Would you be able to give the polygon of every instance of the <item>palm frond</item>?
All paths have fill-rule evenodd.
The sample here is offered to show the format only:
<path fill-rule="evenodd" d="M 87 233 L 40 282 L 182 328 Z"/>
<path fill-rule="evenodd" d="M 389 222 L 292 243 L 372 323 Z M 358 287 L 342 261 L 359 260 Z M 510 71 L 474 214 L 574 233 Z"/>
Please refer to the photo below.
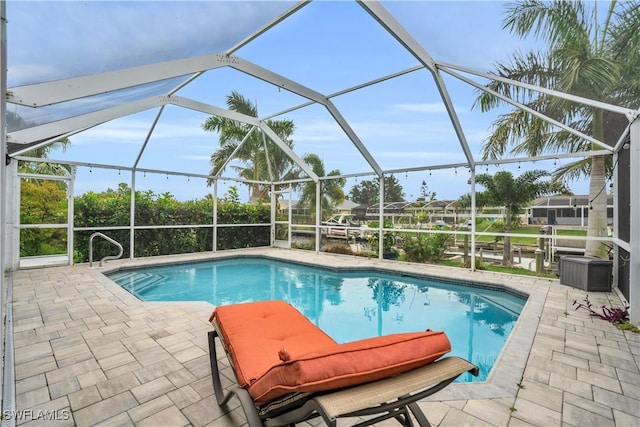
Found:
<path fill-rule="evenodd" d="M 514 34 L 523 37 L 531 34 L 554 45 L 568 38 L 575 38 L 584 37 L 586 20 L 584 6 L 581 1 L 568 1 L 548 2 L 537 0 L 524 0 L 518 2 L 507 10 L 506 18 L 503 22 L 503 28 L 508 29 Z"/>

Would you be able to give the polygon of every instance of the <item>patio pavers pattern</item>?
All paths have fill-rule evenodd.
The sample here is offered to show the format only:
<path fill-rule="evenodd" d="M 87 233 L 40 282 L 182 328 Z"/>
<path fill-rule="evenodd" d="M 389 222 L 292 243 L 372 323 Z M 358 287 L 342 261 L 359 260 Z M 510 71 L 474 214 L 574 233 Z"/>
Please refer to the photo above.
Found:
<path fill-rule="evenodd" d="M 164 303 L 141 302 L 101 274 L 103 270 L 79 266 L 21 270 L 13 273 L 13 315 L 16 403 L 18 426 L 48 425 L 214 426 L 240 426 L 246 423 L 239 405 L 233 398 L 228 408 L 218 408 L 213 395 L 207 345 L 208 317 L 214 306 L 204 302 Z M 574 311 L 572 303 L 585 297 L 586 293 L 550 280 L 402 263 L 393 265 L 407 271 L 501 284 L 530 293 L 529 301 L 496 366 L 486 382 L 479 384 L 454 384 L 421 404 L 431 423 L 438 426 L 640 426 L 640 334 L 621 331 L 606 321 L 591 318 L 585 310 Z M 273 249 L 256 249 L 240 253 L 272 256 L 334 266 L 390 266 L 389 262 L 323 254 Z M 110 262 L 109 269 L 124 265 L 228 256 L 233 252 Z M 592 293 L 588 296 L 596 306 L 621 304 L 615 293 Z"/>

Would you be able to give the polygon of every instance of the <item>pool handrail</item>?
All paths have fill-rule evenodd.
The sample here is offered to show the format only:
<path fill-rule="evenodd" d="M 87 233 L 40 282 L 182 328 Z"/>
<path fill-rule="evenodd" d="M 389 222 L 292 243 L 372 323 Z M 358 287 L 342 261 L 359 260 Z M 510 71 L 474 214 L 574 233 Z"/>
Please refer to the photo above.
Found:
<path fill-rule="evenodd" d="M 95 232 L 90 236 L 89 243 L 89 267 L 92 268 L 93 260 L 93 239 L 96 237 L 102 237 L 107 241 L 115 245 L 119 248 L 119 253 L 116 255 L 108 255 L 99 260 L 99 267 L 103 267 L 103 262 L 107 260 L 112 260 L 119 259 L 123 254 L 123 247 L 120 243 L 104 234 L 100 232 Z"/>

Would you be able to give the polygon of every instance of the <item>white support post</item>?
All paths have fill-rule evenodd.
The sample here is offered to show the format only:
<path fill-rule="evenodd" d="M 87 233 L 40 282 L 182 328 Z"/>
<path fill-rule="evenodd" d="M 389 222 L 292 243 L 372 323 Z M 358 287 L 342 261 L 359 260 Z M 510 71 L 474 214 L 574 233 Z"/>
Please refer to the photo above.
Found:
<path fill-rule="evenodd" d="M 212 247 L 212 252 L 217 252 L 217 234 L 218 228 L 217 230 L 218 221 L 217 223 L 218 195 L 218 180 L 215 178 L 213 183 L 212 212 L 213 216 L 212 221 L 213 227 L 212 240 L 213 238 Z"/>
<path fill-rule="evenodd" d="M 379 226 L 378 237 L 379 235 L 378 244 L 378 249 L 379 259 L 384 259 L 384 230 L 383 232 L 384 224 L 384 174 L 379 175 L 379 176 Z"/>
<path fill-rule="evenodd" d="M 292 218 L 292 188 L 291 184 L 289 184 L 288 189 L 288 244 L 289 248 L 291 248 L 292 238 L 292 223 L 293 225 Z"/>
<path fill-rule="evenodd" d="M 130 250 L 129 259 L 132 260 L 134 259 L 135 241 L 135 204 L 136 182 L 136 176 L 135 178 L 136 171 L 135 167 L 131 172 L 131 177 L 130 216 L 130 233 L 129 246 Z"/>
<path fill-rule="evenodd" d="M 316 179 L 316 207 L 315 205 L 316 211 L 316 239 L 315 250 L 318 254 L 320 250 L 320 242 L 321 232 L 320 228 L 321 222 L 321 181 L 318 179 Z"/>
<path fill-rule="evenodd" d="M 7 206 L 6 200 L 8 195 L 6 185 L 7 169 L 6 160 L 7 156 L 6 133 L 6 106 L 7 76 L 6 72 L 7 68 L 6 17 L 6 1 L 0 1 L 0 116 L 0 345 L 0 357 L 5 361 L 5 314 L 5 288 L 7 284 L 5 280 L 5 259 L 10 241 L 8 240 L 6 231 L 7 225 L 5 218 Z M 9 390 L 4 385 L 4 363 L 0 363 L 0 385 L 2 390 Z M 0 394 L 0 408 L 5 409 L 6 400 L 11 400 L 11 396 L 6 398 L 4 392 Z"/>
<path fill-rule="evenodd" d="M 630 321 L 636 325 L 640 324 L 640 193 L 636 187 L 640 181 L 640 115 L 638 115 L 631 124 L 630 131 L 630 181 L 631 185 L 630 196 L 630 260 L 629 289 Z"/>
<path fill-rule="evenodd" d="M 67 244 L 68 264 L 73 266 L 74 262 L 74 227 L 75 205 L 74 188 L 76 173 L 76 166 L 71 167 L 70 178 L 68 181 L 68 204 L 67 233 L 68 239 Z"/>
<path fill-rule="evenodd" d="M 3 232 L 5 241 L 4 249 L 5 249 L 4 269 L 15 270 L 19 269 L 20 255 L 20 208 L 21 186 L 21 179 L 18 175 L 18 161 L 14 159 L 7 167 L 4 177 L 6 182 L 2 185 L 5 191 L 5 213 L 4 228 Z"/>
<path fill-rule="evenodd" d="M 476 187 L 475 189 L 476 181 L 476 176 L 475 171 L 473 168 L 471 171 L 471 176 L 470 180 L 471 184 L 471 219 L 472 223 L 471 230 L 471 238 L 469 239 L 471 247 L 470 256 L 470 260 L 471 272 L 475 271 L 476 245 Z"/>
<path fill-rule="evenodd" d="M 275 185 L 271 184 L 270 188 L 271 200 L 270 228 L 270 235 L 269 242 L 270 242 L 269 246 L 274 248 L 275 244 L 276 222 L 277 214 L 276 216 L 277 206 L 277 196 L 275 190 Z"/>

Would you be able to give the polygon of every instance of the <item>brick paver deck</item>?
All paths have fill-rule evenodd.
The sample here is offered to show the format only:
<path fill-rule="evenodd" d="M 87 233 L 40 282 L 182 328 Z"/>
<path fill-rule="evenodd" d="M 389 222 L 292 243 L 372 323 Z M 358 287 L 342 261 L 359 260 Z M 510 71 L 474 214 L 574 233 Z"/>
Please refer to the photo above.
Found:
<path fill-rule="evenodd" d="M 232 400 L 228 408 L 218 408 L 213 395 L 207 347 L 208 317 L 214 306 L 204 302 L 182 303 L 159 303 L 141 302 L 105 277 L 102 272 L 125 265 L 244 254 L 260 254 L 337 266 L 390 266 L 388 261 L 273 249 L 257 250 L 110 262 L 105 269 L 89 269 L 87 265 L 22 270 L 12 273 L 13 327 L 17 424 L 27 426 L 38 425 L 207 426 L 240 426 L 246 423 L 238 402 Z M 390 265 L 407 271 L 501 284 L 530 294 L 529 300 L 502 354 L 487 381 L 480 384 L 454 384 L 421 404 L 431 423 L 437 426 L 640 426 L 640 334 L 621 331 L 606 321 L 590 318 L 585 310 L 574 311 L 572 303 L 585 297 L 586 293 L 551 280 L 403 263 Z M 621 304 L 615 293 L 592 293 L 588 295 L 596 306 Z"/>

